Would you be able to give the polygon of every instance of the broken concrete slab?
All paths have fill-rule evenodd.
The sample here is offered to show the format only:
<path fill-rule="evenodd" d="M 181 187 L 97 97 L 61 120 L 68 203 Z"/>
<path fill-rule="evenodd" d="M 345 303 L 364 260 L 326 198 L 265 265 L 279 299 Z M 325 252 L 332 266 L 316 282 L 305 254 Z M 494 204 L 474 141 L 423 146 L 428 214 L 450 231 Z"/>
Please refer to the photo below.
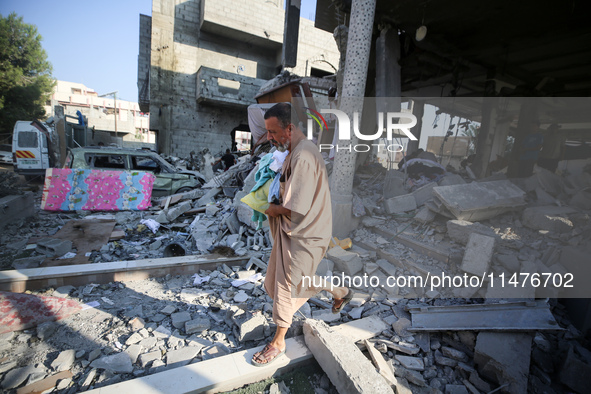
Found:
<path fill-rule="evenodd" d="M 438 184 L 435 182 L 431 182 L 419 188 L 410 194 L 415 198 L 415 202 L 417 207 L 423 206 L 425 203 L 433 198 L 433 188 Z"/>
<path fill-rule="evenodd" d="M 265 335 L 265 328 L 267 325 L 267 321 L 265 317 L 260 313 L 256 313 L 254 314 L 249 314 L 239 325 L 239 333 L 238 340 L 241 342 L 255 340 L 259 340 L 264 339 Z"/>
<path fill-rule="evenodd" d="M 337 245 L 327 251 L 327 258 L 334 262 L 336 269 L 346 274 L 347 275 L 352 276 L 363 269 L 363 262 L 357 253 L 350 252 L 345 250 Z"/>
<path fill-rule="evenodd" d="M 89 365 L 94 368 L 103 369 L 109 371 L 113 373 L 131 373 L 133 370 L 133 368 L 130 357 L 126 352 L 116 353 L 117 354 L 106 356 L 95 360 Z"/>
<path fill-rule="evenodd" d="M 390 386 L 396 385 L 397 381 L 391 368 L 386 361 L 383 356 L 381 352 L 376 349 L 373 344 L 367 340 L 365 340 L 364 343 L 367 350 L 379 374 L 387 381 Z"/>
<path fill-rule="evenodd" d="M 363 355 L 357 346 L 349 339 L 340 334 L 331 331 L 325 323 L 308 319 L 304 324 L 304 337 L 307 346 L 339 392 L 346 393 L 366 393 L 370 392 L 393 393 L 391 387 L 381 375 L 377 373 L 374 367 Z"/>
<path fill-rule="evenodd" d="M 1 387 L 6 390 L 15 388 L 22 384 L 28 379 L 30 375 L 37 373 L 44 372 L 43 368 L 34 365 L 30 365 L 24 367 L 16 368 L 9 371 L 4 375 L 4 379 L 2 380 Z"/>
<path fill-rule="evenodd" d="M 484 275 L 488 272 L 493 255 L 495 246 L 495 238 L 474 233 L 469 236 L 469 237 L 464 256 L 462 261 L 461 268 L 464 271 L 479 276 Z"/>
<path fill-rule="evenodd" d="M 395 359 L 400 362 L 403 366 L 404 367 L 410 370 L 420 371 L 424 371 L 425 367 L 424 362 L 422 358 L 418 357 L 405 356 L 396 354 Z"/>
<path fill-rule="evenodd" d="M 450 220 L 446 222 L 447 230 L 447 235 L 454 241 L 465 246 L 468 242 L 469 236 L 473 233 L 484 235 L 491 237 L 498 237 L 495 233 L 491 228 L 480 223 L 473 223 L 468 221 L 462 220 Z"/>
<path fill-rule="evenodd" d="M 187 335 L 189 335 L 195 333 L 200 333 L 205 330 L 207 330 L 211 327 L 211 323 L 209 319 L 205 318 L 199 318 L 186 322 L 185 325 L 185 331 Z"/>
<path fill-rule="evenodd" d="M 196 207 L 200 207 L 205 206 L 210 203 L 215 202 L 214 198 L 223 190 L 220 188 L 215 187 L 211 189 L 197 201 Z"/>
<path fill-rule="evenodd" d="M 515 333 L 479 332 L 475 348 L 474 359 L 480 373 L 484 377 L 494 381 L 500 385 L 509 384 L 505 391 L 513 393 L 523 393 L 527 392 L 527 388 L 529 373 L 532 338 L 531 334 Z"/>
<path fill-rule="evenodd" d="M 312 313 L 312 318 L 318 320 L 320 320 L 326 322 L 331 322 L 339 320 L 341 317 L 340 313 L 334 313 L 333 314 L 331 310 L 326 310 L 322 309 L 324 310 L 314 310 Z"/>
<path fill-rule="evenodd" d="M 544 230 L 559 233 L 566 233 L 572 231 L 573 227 L 573 223 L 569 220 L 568 215 L 577 212 L 572 208 L 568 207 L 548 206 L 540 206 L 538 207 L 529 207 L 524 210 L 522 216 L 522 222 L 524 226 L 534 230 Z"/>
<path fill-rule="evenodd" d="M 402 213 L 414 210 L 418 207 L 417 206 L 416 201 L 413 195 L 408 194 L 395 197 L 389 199 L 384 201 L 385 209 L 388 214 Z"/>
<path fill-rule="evenodd" d="M 433 195 L 458 219 L 472 221 L 478 221 L 488 219 L 503 213 L 519 209 L 525 205 L 525 192 L 506 179 L 501 181 L 483 182 L 473 182 L 469 184 L 446 186 L 437 186 L 433 188 Z"/>
<path fill-rule="evenodd" d="M 70 369 L 74 363 L 75 359 L 75 350 L 70 349 L 60 353 L 55 360 L 52 361 L 51 366 L 55 371 L 60 372 Z"/>
<path fill-rule="evenodd" d="M 428 223 L 432 222 L 435 218 L 437 214 L 428 208 L 429 207 L 424 206 L 418 210 L 413 219 L 419 222 L 420 223 Z"/>
<path fill-rule="evenodd" d="M 166 363 L 167 367 L 175 368 L 183 366 L 188 364 L 198 355 L 202 348 L 194 346 L 187 346 L 179 349 L 168 351 L 166 355 Z"/>

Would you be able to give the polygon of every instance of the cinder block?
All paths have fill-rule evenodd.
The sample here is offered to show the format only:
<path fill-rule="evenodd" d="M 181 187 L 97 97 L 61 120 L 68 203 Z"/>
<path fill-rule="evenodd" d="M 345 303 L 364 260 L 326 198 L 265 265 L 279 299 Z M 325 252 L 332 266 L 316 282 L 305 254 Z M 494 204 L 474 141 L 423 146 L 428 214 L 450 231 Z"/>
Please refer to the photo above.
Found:
<path fill-rule="evenodd" d="M 337 333 L 331 331 L 325 323 L 308 319 L 304 324 L 304 337 L 306 344 L 322 368 L 340 393 L 395 393 L 383 377 L 379 374 L 371 363 L 351 340 Z"/>
<path fill-rule="evenodd" d="M 414 210 L 417 208 L 415 197 L 411 194 L 406 194 L 408 195 L 404 195 L 391 198 L 385 201 L 385 206 L 386 210 L 389 214 L 402 213 Z"/>
<path fill-rule="evenodd" d="M 62 256 L 72 250 L 72 242 L 68 240 L 64 240 L 51 238 L 45 238 L 37 241 L 36 252 L 44 254 L 50 257 L 55 257 Z"/>
<path fill-rule="evenodd" d="M 462 263 L 461 269 L 466 272 L 476 275 L 481 275 L 488 271 L 493 255 L 495 244 L 495 238 L 475 233 L 470 235 Z"/>
<path fill-rule="evenodd" d="M 329 250 L 327 253 L 327 258 L 334 262 L 335 268 L 340 271 L 350 276 L 354 275 L 363 269 L 363 263 L 360 257 L 355 253 L 349 252 L 337 245 Z"/>

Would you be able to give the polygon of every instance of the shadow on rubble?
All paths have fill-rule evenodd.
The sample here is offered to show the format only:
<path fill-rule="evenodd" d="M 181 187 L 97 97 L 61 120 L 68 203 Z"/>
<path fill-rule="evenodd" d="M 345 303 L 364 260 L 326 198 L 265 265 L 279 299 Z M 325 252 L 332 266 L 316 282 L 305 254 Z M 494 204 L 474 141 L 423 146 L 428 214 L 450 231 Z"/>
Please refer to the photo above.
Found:
<path fill-rule="evenodd" d="M 236 317 L 244 312 L 236 306 L 224 310 L 224 301 L 194 303 L 181 299 L 178 293 L 186 287 L 205 294 L 214 294 L 212 290 L 192 286 L 192 278 L 182 277 L 158 278 L 124 284 L 116 282 L 103 285 L 92 284 L 76 288 L 68 286 L 55 290 L 63 297 L 70 293 L 74 299 L 20 294 L 11 298 L 5 297 L 2 310 L 11 310 L 12 326 L 1 335 L 4 339 L 2 367 L 4 374 L 1 385 L 6 393 L 16 393 L 16 388 L 35 383 L 45 390 L 59 384 L 56 392 L 69 394 L 109 385 L 227 354 L 235 350 L 256 347 L 274 328 L 264 324 L 264 334 L 238 342 L 239 330 Z M 83 300 L 86 309 L 80 310 L 75 298 Z M 155 290 L 163 293 L 162 299 L 150 296 Z M 23 317 L 19 322 L 14 316 Z"/>

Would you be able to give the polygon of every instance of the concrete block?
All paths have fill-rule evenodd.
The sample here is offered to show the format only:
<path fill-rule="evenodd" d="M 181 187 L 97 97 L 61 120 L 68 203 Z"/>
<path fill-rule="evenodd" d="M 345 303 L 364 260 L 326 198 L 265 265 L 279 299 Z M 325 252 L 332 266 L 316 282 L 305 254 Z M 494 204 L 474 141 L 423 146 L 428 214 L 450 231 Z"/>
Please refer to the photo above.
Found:
<path fill-rule="evenodd" d="M 385 200 L 398 196 L 407 194 L 408 192 L 405 187 L 404 177 L 404 173 L 397 170 L 392 169 L 387 172 L 386 177 L 384 183 L 383 196 Z"/>
<path fill-rule="evenodd" d="M 387 381 L 381 376 L 353 342 L 345 336 L 331 331 L 325 323 L 308 319 L 304 324 L 304 338 L 307 346 L 339 392 L 344 393 L 394 393 Z"/>
<path fill-rule="evenodd" d="M 211 325 L 210 320 L 206 318 L 199 318 L 186 322 L 185 325 L 185 330 L 186 334 L 200 333 L 205 330 L 209 329 Z"/>
<path fill-rule="evenodd" d="M 413 195 L 408 194 L 400 196 L 393 197 L 385 201 L 385 208 L 387 213 L 391 214 L 408 212 L 416 209 L 417 207 L 416 201 Z"/>
<path fill-rule="evenodd" d="M 405 356 L 396 354 L 398 355 L 395 355 L 396 360 L 400 362 L 404 368 L 411 370 L 420 371 L 424 371 L 425 368 L 423 359 L 418 357 Z"/>
<path fill-rule="evenodd" d="M 547 206 L 541 206 L 539 207 L 532 207 L 525 209 L 522 215 L 522 222 L 524 226 L 534 230 L 545 230 L 560 233 L 565 233 L 570 232 L 573 228 L 573 224 L 568 217 L 569 214 L 575 213 L 575 210 L 569 207 Z"/>
<path fill-rule="evenodd" d="M 423 186 L 416 190 L 411 193 L 414 198 L 415 198 L 416 206 L 419 207 L 429 200 L 433 198 L 433 189 L 438 183 L 432 182 Z"/>
<path fill-rule="evenodd" d="M 256 313 L 254 314 L 249 314 L 244 321 L 239 324 L 239 335 L 238 340 L 241 342 L 255 340 L 260 340 L 265 338 L 264 330 L 267 323 L 266 319 L 261 313 Z"/>
<path fill-rule="evenodd" d="M 336 269 L 350 276 L 354 275 L 363 269 L 363 263 L 360 257 L 355 253 L 347 251 L 338 245 L 328 250 L 327 254 L 327 258 L 333 262 Z"/>
<path fill-rule="evenodd" d="M 437 186 L 433 188 L 433 194 L 456 218 L 461 220 L 476 221 L 485 220 L 506 212 L 519 209 L 525 205 L 525 192 L 506 179 L 501 181 L 481 182 L 473 182 L 468 184 L 445 186 Z"/>
<path fill-rule="evenodd" d="M 421 223 L 428 223 L 432 222 L 435 218 L 436 217 L 436 213 L 429 209 L 425 206 L 422 206 L 417 212 L 414 217 L 414 221 L 415 220 Z"/>
<path fill-rule="evenodd" d="M 188 364 L 198 355 L 202 348 L 193 346 L 187 346 L 176 350 L 172 350 L 167 352 L 166 357 L 166 361 L 167 367 L 171 367 L 174 368 L 183 366 Z"/>
<path fill-rule="evenodd" d="M 57 257 L 62 256 L 72 250 L 72 242 L 68 240 L 64 240 L 52 238 L 44 238 L 38 241 L 37 240 L 36 252 L 46 255 L 50 257 Z"/>
<path fill-rule="evenodd" d="M 468 390 L 467 389 L 464 385 L 457 385 L 447 384 L 445 387 L 445 394 L 469 394 Z"/>
<path fill-rule="evenodd" d="M 462 263 L 461 268 L 464 271 L 476 275 L 481 275 L 488 271 L 493 255 L 495 244 L 495 238 L 475 233 L 470 235 Z"/>
<path fill-rule="evenodd" d="M 130 373 L 134 370 L 130 358 L 128 354 L 124 352 L 119 353 L 94 360 L 90 365 L 93 368 L 98 368 L 107 370 L 114 373 Z"/>
<path fill-rule="evenodd" d="M 166 220 L 169 222 L 173 221 L 184 213 L 191 209 L 193 204 L 189 201 L 185 201 L 177 205 L 172 208 L 169 208 L 168 212 L 166 214 Z"/>
<path fill-rule="evenodd" d="M 186 311 L 182 311 L 182 312 L 173 313 L 171 314 L 172 324 L 175 328 L 182 329 L 185 325 L 185 323 L 192 320 L 191 314 L 190 313 Z"/>
<path fill-rule="evenodd" d="M 474 361 L 477 366 L 479 371 L 482 376 L 495 382 L 500 385 L 508 383 L 511 384 L 503 390 L 507 392 L 516 393 L 523 393 L 527 392 L 527 388 L 529 373 L 532 337 L 530 334 L 512 333 L 480 332 L 478 335 L 474 355 Z"/>
<path fill-rule="evenodd" d="M 75 350 L 70 349 L 65 351 L 60 352 L 57 358 L 51 363 L 51 367 L 58 372 L 64 371 L 70 369 L 74 363 L 75 359 Z"/>
<path fill-rule="evenodd" d="M 465 246 L 468 242 L 469 236 L 473 233 L 484 235 L 491 237 L 497 237 L 494 231 L 489 227 L 479 223 L 473 223 L 468 221 L 462 220 L 448 220 L 447 223 L 447 233 L 450 238 L 454 241 Z"/>
<path fill-rule="evenodd" d="M 157 351 L 154 351 L 142 354 L 139 355 L 139 362 L 142 368 L 146 368 L 151 363 L 156 360 L 161 360 L 162 355 L 160 350 L 155 350 Z"/>

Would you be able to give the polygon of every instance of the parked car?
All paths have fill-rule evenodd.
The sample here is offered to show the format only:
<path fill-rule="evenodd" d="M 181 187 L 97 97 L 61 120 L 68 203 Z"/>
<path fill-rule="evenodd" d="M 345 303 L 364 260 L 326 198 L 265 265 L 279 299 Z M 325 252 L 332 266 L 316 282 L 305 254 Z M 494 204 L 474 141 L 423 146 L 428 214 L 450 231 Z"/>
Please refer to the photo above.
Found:
<path fill-rule="evenodd" d="M 13 165 L 13 163 L 12 146 L 9 144 L 0 144 L 0 163 L 5 164 Z"/>
<path fill-rule="evenodd" d="M 151 196 L 158 197 L 189 191 L 198 187 L 205 183 L 205 179 L 199 177 L 193 173 L 183 172 L 170 164 L 155 152 L 147 150 L 139 150 L 104 147 L 84 147 L 69 149 L 65 164 L 65 168 L 124 170 L 148 171 L 154 173 L 156 178 Z"/>

